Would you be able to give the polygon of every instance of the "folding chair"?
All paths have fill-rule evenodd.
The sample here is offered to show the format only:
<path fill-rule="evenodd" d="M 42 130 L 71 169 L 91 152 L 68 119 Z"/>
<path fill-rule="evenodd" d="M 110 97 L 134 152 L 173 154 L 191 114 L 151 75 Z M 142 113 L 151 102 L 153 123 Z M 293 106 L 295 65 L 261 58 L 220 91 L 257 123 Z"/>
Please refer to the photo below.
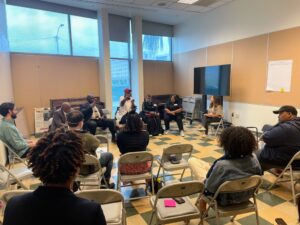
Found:
<path fill-rule="evenodd" d="M 256 136 L 255 135 L 257 143 L 259 142 L 259 137 L 258 128 L 256 127 L 247 127 L 245 128 L 249 129 L 252 133 L 254 129 L 254 131 Z"/>
<path fill-rule="evenodd" d="M 106 187 L 109 188 L 109 187 L 105 179 L 104 180 L 104 175 L 105 169 L 102 168 L 98 158 L 90 154 L 85 154 L 85 161 L 84 161 L 82 169 L 87 170 L 92 170 L 90 171 L 86 171 L 90 174 L 86 175 L 79 174 L 78 177 L 77 175 L 76 181 L 80 182 L 80 186 L 97 186 L 99 189 L 101 186 L 101 181 L 103 178 Z"/>
<path fill-rule="evenodd" d="M 105 216 L 107 224 L 110 225 L 126 225 L 126 212 L 124 204 L 124 198 L 121 193 L 115 190 L 107 189 L 105 190 L 90 190 L 80 191 L 75 193 L 76 196 L 96 202 L 100 204 Z"/>
<path fill-rule="evenodd" d="M 19 156 L 13 148 L 1 140 L 0 141 L 0 145 L 4 145 L 4 150 L 2 147 L 0 148 L 6 152 L 2 152 L 2 154 L 8 161 L 7 160 L 9 167 L 9 168 L 14 166 L 16 160 L 22 163 L 26 166 L 27 166 L 27 162 Z"/>
<path fill-rule="evenodd" d="M 292 165 L 294 161 L 299 160 L 300 160 L 300 151 L 298 151 L 292 158 L 282 171 L 277 177 L 274 183 L 269 186 L 268 190 L 272 190 L 271 189 L 275 184 L 283 182 L 289 182 L 291 183 L 292 191 L 292 195 L 294 204 L 296 204 L 296 199 L 295 188 L 296 184 L 300 182 L 300 167 L 296 167 Z M 297 175 L 299 176 L 296 176 Z"/>
<path fill-rule="evenodd" d="M 26 167 L 20 167 L 11 169 L 7 169 L 4 165 L 0 164 L 0 188 L 2 188 L 6 190 L 10 188 L 12 184 L 17 184 L 24 189 L 29 189 L 22 181 L 25 179 L 32 177 L 33 174 L 31 170 L 30 170 Z"/>
<path fill-rule="evenodd" d="M 209 128 L 210 128 L 214 136 L 217 136 L 219 133 L 220 132 L 224 129 L 224 121 L 222 117 L 221 117 L 219 122 L 213 122 L 209 124 Z"/>
<path fill-rule="evenodd" d="M 192 181 L 188 182 L 184 182 L 176 183 L 165 186 L 159 190 L 156 196 L 151 197 L 150 202 L 153 210 L 150 221 L 149 220 L 149 225 L 151 224 L 155 213 L 157 221 L 156 224 L 160 224 L 171 223 L 179 221 L 185 221 L 187 225 L 191 219 L 201 219 L 201 213 L 197 205 L 202 194 L 204 190 L 204 184 L 199 181 Z M 171 198 L 175 198 L 180 197 L 184 199 L 184 203 L 180 204 L 176 204 L 176 207 L 165 207 L 164 201 Z M 197 203 L 193 204 L 190 197 L 192 195 L 196 195 L 196 202 Z"/>
<path fill-rule="evenodd" d="M 144 152 L 134 152 L 125 154 L 120 157 L 118 163 L 118 171 L 117 190 L 121 192 L 121 187 L 132 186 L 131 184 L 127 185 L 121 185 L 121 182 L 126 182 L 126 183 L 139 180 L 151 180 L 152 195 L 154 195 L 154 184 L 152 170 L 153 160 L 154 158 L 152 154 L 148 152 L 142 151 Z M 141 165 L 146 163 L 149 167 L 147 170 L 142 173 L 137 172 L 136 174 L 123 174 L 121 170 L 122 167 L 127 166 L 129 165 L 133 167 L 137 165 Z M 147 192 L 147 184 L 146 182 L 144 183 L 139 183 L 139 185 L 142 184 L 146 184 L 145 191 L 146 196 L 130 198 L 130 200 L 143 198 L 148 197 Z"/>
<path fill-rule="evenodd" d="M 188 160 L 191 156 L 193 150 L 193 146 L 190 144 L 176 144 L 178 145 L 173 145 L 168 147 L 164 149 L 161 157 L 157 159 L 159 166 L 157 177 L 159 177 L 160 171 L 161 168 L 163 172 L 163 181 L 165 185 L 166 183 L 166 176 L 165 171 L 173 171 L 182 170 L 180 181 L 182 180 L 184 173 L 187 168 L 189 168 L 188 161 Z M 176 155 L 176 157 L 179 162 L 180 163 L 174 164 L 171 163 L 170 158 L 171 154 L 172 155 Z"/>
<path fill-rule="evenodd" d="M 109 152 L 109 141 L 107 137 L 100 135 L 95 135 L 95 136 L 100 142 L 100 146 L 97 148 L 96 153 L 98 158 L 100 158 L 99 155 L 101 152 Z"/>
<path fill-rule="evenodd" d="M 251 212 L 255 212 L 257 225 L 259 225 L 259 220 L 256 199 L 256 194 L 260 185 L 262 182 L 262 176 L 255 175 L 250 177 L 228 181 L 224 182 L 217 190 L 213 197 L 206 196 L 202 196 L 202 199 L 206 202 L 208 206 L 206 210 L 202 215 L 202 219 L 201 221 L 203 225 L 203 220 L 208 213 L 209 209 L 213 209 L 215 211 L 216 223 L 218 225 L 220 225 L 220 217 L 224 217 L 233 216 L 230 221 L 233 222 L 236 216 L 236 215 Z M 243 192 L 248 194 L 245 197 L 245 201 L 238 203 L 228 205 L 224 206 L 220 205 L 218 200 L 220 199 L 221 195 L 228 195 L 232 194 L 243 193 Z M 252 197 L 253 201 L 250 200 Z"/>

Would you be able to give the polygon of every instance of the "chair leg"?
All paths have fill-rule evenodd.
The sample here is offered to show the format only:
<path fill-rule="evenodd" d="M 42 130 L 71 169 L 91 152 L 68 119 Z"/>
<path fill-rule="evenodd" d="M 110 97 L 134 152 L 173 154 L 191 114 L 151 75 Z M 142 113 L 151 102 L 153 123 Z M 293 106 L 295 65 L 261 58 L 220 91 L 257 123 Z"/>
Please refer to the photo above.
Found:
<path fill-rule="evenodd" d="M 216 224 L 219 225 L 220 225 L 220 220 L 217 206 L 215 203 L 215 208 L 216 220 Z"/>
<path fill-rule="evenodd" d="M 155 195 L 154 184 L 154 180 L 152 175 L 151 179 L 152 193 L 153 197 Z"/>
<path fill-rule="evenodd" d="M 181 182 L 183 177 L 185 170 L 184 168 L 180 178 L 180 180 Z"/>
<path fill-rule="evenodd" d="M 236 216 L 235 214 L 231 219 L 230 221 L 233 222 Z"/>
<path fill-rule="evenodd" d="M 163 181 L 164 185 L 166 185 L 165 172 L 164 168 L 163 170 L 162 168 L 163 174 Z"/>
<path fill-rule="evenodd" d="M 261 224 L 259 222 L 259 218 L 257 208 L 255 205 L 255 209 L 256 221 L 257 225 Z"/>
<path fill-rule="evenodd" d="M 292 193 L 293 201 L 294 205 L 296 205 L 295 192 L 295 187 L 296 183 L 294 183 L 294 180 L 292 166 L 290 169 L 290 176 L 292 189 Z"/>
<path fill-rule="evenodd" d="M 149 224 L 150 225 L 152 224 L 152 222 L 154 214 L 154 210 L 153 209 L 151 216 Z"/>

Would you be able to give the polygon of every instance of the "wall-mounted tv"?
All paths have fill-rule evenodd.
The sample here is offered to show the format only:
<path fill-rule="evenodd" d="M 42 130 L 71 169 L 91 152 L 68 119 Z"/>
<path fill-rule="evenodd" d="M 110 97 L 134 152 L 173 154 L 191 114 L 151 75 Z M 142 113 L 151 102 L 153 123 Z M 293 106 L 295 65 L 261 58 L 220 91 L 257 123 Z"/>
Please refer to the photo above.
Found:
<path fill-rule="evenodd" d="M 231 65 L 229 64 L 225 64 L 227 65 L 222 65 L 210 66 L 194 68 L 194 94 L 214 95 L 219 96 L 229 96 L 230 94 L 230 79 Z"/>

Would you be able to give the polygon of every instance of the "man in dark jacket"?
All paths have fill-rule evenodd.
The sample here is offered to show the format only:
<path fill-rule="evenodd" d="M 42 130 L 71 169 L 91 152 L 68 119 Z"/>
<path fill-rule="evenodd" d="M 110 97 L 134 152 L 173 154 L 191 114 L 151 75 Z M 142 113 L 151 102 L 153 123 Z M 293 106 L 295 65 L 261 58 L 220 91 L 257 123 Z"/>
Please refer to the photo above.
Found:
<path fill-rule="evenodd" d="M 116 142 L 115 138 L 116 130 L 115 121 L 112 119 L 106 119 L 99 105 L 95 100 L 94 96 L 88 94 L 87 99 L 87 103 L 84 104 L 80 106 L 80 111 L 83 113 L 84 117 L 84 129 L 88 130 L 91 134 L 95 135 L 97 126 L 98 127 L 102 127 L 100 128 L 105 129 L 108 127 L 111 133 L 112 137 L 112 142 Z"/>
<path fill-rule="evenodd" d="M 61 106 L 61 108 L 55 111 L 53 115 L 53 118 L 52 123 L 50 127 L 51 131 L 55 131 L 57 129 L 62 127 L 66 127 L 67 129 L 67 124 L 66 115 L 71 111 L 71 107 L 70 103 L 66 102 L 64 102 Z"/>
<path fill-rule="evenodd" d="M 262 138 L 265 143 L 264 149 L 258 151 L 257 155 L 263 169 L 263 170 L 267 170 L 271 168 L 284 168 L 294 155 L 296 153 L 300 150 L 300 118 L 297 117 L 297 111 L 295 107 L 287 105 L 280 107 L 280 109 L 272 112 L 275 114 L 279 114 L 278 117 L 279 122 L 274 126 L 264 133 Z M 297 167 L 300 163 L 297 162 Z"/>

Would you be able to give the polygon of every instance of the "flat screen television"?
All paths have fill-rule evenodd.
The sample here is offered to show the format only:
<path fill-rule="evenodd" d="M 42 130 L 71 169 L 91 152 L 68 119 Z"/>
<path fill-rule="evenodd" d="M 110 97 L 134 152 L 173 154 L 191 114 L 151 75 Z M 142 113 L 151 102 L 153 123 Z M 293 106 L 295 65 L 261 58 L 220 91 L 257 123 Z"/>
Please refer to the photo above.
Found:
<path fill-rule="evenodd" d="M 221 65 L 202 67 L 194 68 L 194 94 L 214 95 L 219 96 L 229 96 L 230 94 L 230 77 L 231 67 L 230 63 L 225 65 Z"/>

